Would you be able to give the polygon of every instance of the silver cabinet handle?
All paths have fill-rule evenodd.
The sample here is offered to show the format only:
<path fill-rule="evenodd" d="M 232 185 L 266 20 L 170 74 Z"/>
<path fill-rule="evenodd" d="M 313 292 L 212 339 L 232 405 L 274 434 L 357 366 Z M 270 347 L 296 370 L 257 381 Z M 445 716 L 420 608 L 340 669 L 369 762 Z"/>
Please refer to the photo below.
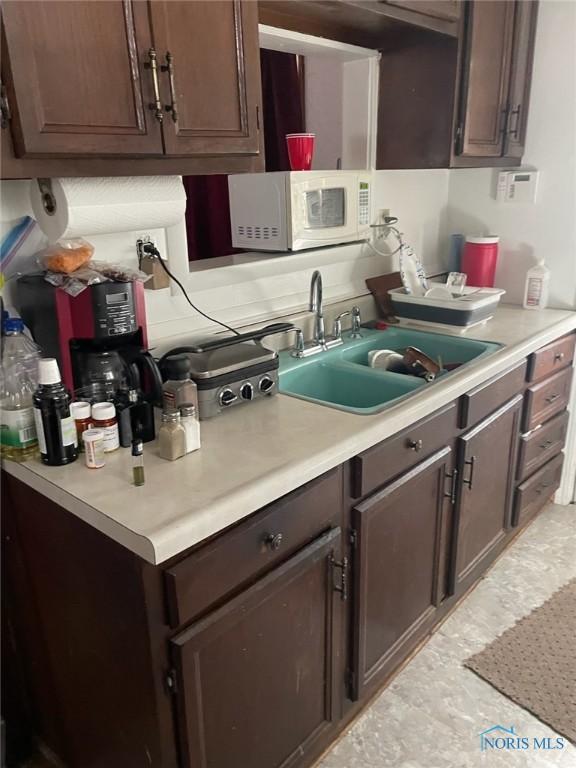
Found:
<path fill-rule="evenodd" d="M 165 105 L 165 110 L 171 114 L 173 122 L 177 122 L 178 118 L 176 91 L 174 68 L 174 56 L 168 51 L 165 56 L 166 64 L 161 66 L 161 72 L 167 72 L 169 77 L 170 100 L 171 104 Z"/>
<path fill-rule="evenodd" d="M 472 456 L 469 460 L 465 460 L 464 464 L 470 466 L 470 470 L 469 477 L 466 479 L 463 478 L 462 481 L 463 484 L 468 485 L 469 489 L 472 490 L 473 485 L 474 470 L 476 461 L 476 457 Z"/>
<path fill-rule="evenodd" d="M 162 103 L 160 99 L 158 77 L 157 55 L 155 50 L 152 46 L 148 51 L 148 60 L 144 64 L 144 68 L 150 70 L 152 75 L 153 92 L 154 96 L 154 101 L 148 105 L 150 110 L 154 112 L 154 116 L 158 122 L 162 123 L 163 119 Z"/>

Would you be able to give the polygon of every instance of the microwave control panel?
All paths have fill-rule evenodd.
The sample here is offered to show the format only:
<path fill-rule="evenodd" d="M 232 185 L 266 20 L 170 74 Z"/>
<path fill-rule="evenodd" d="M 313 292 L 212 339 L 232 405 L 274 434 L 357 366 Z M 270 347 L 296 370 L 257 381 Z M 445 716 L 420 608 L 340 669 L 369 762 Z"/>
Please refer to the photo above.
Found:
<path fill-rule="evenodd" d="M 360 181 L 359 184 L 358 207 L 358 221 L 359 225 L 368 226 L 370 222 L 370 183 L 367 181 Z"/>

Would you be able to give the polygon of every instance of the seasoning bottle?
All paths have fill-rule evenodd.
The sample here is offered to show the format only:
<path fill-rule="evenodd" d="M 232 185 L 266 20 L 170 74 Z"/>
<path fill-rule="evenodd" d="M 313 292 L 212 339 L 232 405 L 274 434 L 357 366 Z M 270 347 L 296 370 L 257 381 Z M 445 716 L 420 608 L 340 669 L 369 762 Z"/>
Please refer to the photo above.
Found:
<path fill-rule="evenodd" d="M 118 424 L 116 416 L 116 409 L 113 403 L 103 402 L 93 404 L 91 409 L 93 426 L 104 433 L 104 442 L 103 449 L 105 453 L 110 453 L 120 447 Z"/>
<path fill-rule="evenodd" d="M 166 358 L 162 367 L 162 373 L 166 380 L 163 385 L 163 409 L 167 411 L 175 409 L 178 410 L 182 405 L 192 404 L 197 407 L 198 401 L 197 387 L 195 382 L 190 378 L 191 366 L 191 362 L 188 354 L 180 354 Z"/>
<path fill-rule="evenodd" d="M 82 440 L 84 445 L 85 459 L 86 466 L 89 468 L 101 468 L 105 465 L 104 454 L 104 434 L 102 430 L 96 429 L 87 429 L 82 434 Z"/>
<path fill-rule="evenodd" d="M 59 466 L 71 463 L 78 458 L 78 447 L 77 434 L 74 420 L 70 412 L 71 396 L 62 383 L 57 360 L 53 358 L 46 358 L 38 360 L 38 387 L 33 396 L 34 417 L 42 463 L 53 466 Z"/>
<path fill-rule="evenodd" d="M 199 449 L 201 445 L 200 436 L 200 425 L 197 416 L 197 411 L 194 405 L 185 405 L 180 407 L 181 424 L 184 428 L 186 435 L 186 454 Z"/>
<path fill-rule="evenodd" d="M 142 486 L 145 482 L 144 468 L 143 451 L 143 443 L 141 439 L 137 439 L 132 442 L 133 472 L 133 482 L 135 486 Z"/>
<path fill-rule="evenodd" d="M 91 428 L 92 424 L 91 417 L 91 407 L 90 403 L 81 401 L 71 403 L 70 407 L 70 411 L 73 418 L 74 418 L 77 435 L 78 444 L 80 452 L 84 450 L 83 441 L 83 433 Z"/>
<path fill-rule="evenodd" d="M 162 420 L 158 435 L 159 447 L 159 453 L 162 458 L 169 460 L 175 460 L 185 455 L 186 451 L 186 433 L 180 421 L 180 413 L 175 410 L 162 412 Z"/>

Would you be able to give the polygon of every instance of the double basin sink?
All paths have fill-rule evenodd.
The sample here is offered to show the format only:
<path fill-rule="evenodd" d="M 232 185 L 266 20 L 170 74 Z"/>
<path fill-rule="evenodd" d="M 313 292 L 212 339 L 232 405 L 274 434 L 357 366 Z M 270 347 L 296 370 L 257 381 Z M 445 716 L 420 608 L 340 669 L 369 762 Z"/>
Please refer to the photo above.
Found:
<path fill-rule="evenodd" d="M 369 352 L 373 350 L 386 349 L 402 352 L 408 346 L 416 347 L 443 365 L 464 365 L 491 354 L 501 348 L 499 344 L 389 326 L 386 330 L 362 329 L 362 339 L 350 339 L 348 334 L 344 334 L 344 343 L 340 346 L 307 358 L 298 359 L 291 357 L 289 351 L 280 354 L 279 392 L 352 413 L 369 415 L 377 413 L 426 387 L 435 385 L 418 377 L 369 367 Z M 436 382 L 451 374 L 443 369 L 437 376 Z"/>

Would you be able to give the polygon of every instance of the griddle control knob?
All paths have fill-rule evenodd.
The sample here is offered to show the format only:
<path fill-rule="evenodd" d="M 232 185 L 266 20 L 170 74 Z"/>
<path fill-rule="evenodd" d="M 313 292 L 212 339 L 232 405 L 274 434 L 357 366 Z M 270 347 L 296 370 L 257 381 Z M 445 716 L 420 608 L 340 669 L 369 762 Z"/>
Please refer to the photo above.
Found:
<path fill-rule="evenodd" d="M 228 388 L 221 391 L 219 395 L 219 402 L 221 406 L 228 406 L 237 400 L 237 395 L 230 389 Z"/>
<path fill-rule="evenodd" d="M 274 386 L 274 380 L 269 376 L 264 376 L 259 382 L 258 386 L 261 393 L 266 394 L 270 393 Z"/>
<path fill-rule="evenodd" d="M 254 395 L 254 388 L 251 382 L 245 382 L 240 389 L 240 395 L 242 399 L 248 401 L 253 399 Z"/>

